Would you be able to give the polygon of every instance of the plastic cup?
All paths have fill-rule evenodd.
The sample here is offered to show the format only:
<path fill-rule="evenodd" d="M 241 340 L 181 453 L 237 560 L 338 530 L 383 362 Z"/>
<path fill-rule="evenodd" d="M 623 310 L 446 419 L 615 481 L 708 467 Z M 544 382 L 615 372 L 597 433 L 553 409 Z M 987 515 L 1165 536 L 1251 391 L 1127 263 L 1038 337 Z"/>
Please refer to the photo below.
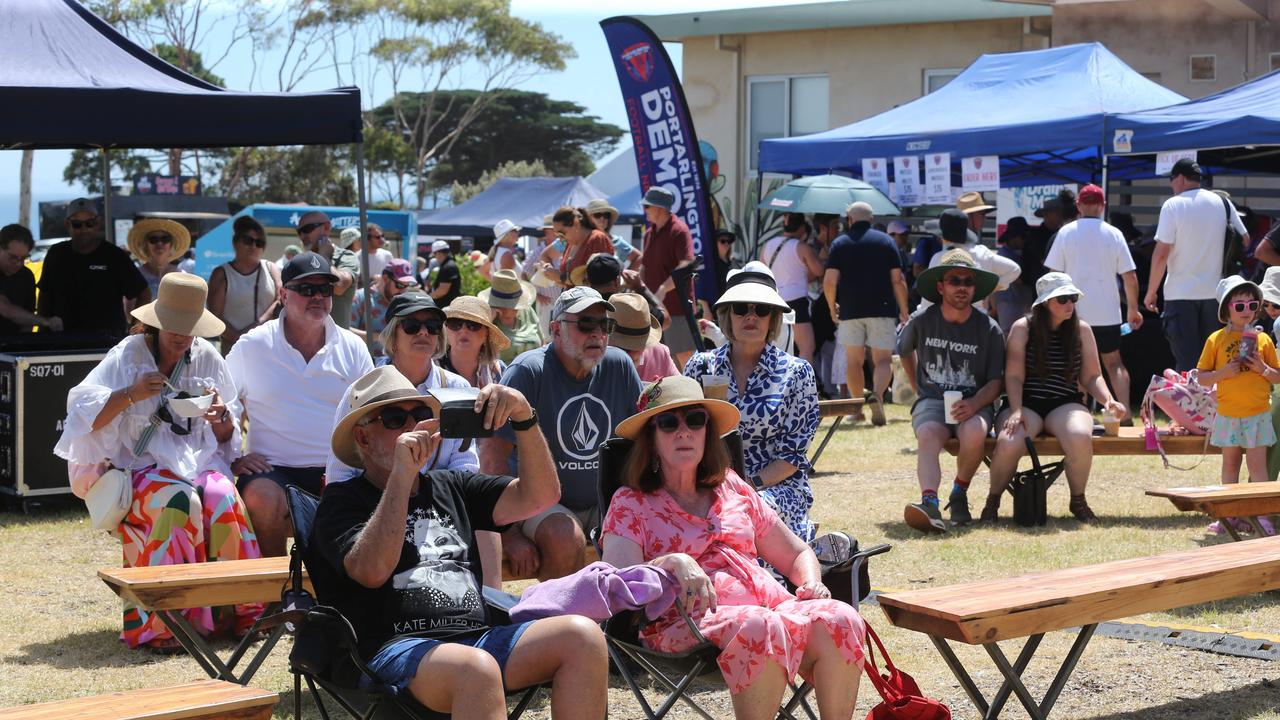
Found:
<path fill-rule="evenodd" d="M 729 377 L 720 375 L 704 375 L 702 379 L 704 395 L 707 399 L 727 400 L 729 385 Z"/>
<path fill-rule="evenodd" d="M 1116 437 L 1119 435 L 1120 423 L 1120 418 L 1112 413 L 1108 411 L 1103 413 L 1102 417 L 1105 435 L 1109 437 Z"/>
<path fill-rule="evenodd" d="M 960 391 L 945 391 L 943 394 L 944 410 L 944 419 L 947 424 L 956 424 L 957 422 L 953 414 L 952 409 L 954 404 L 963 398 L 963 393 Z"/>

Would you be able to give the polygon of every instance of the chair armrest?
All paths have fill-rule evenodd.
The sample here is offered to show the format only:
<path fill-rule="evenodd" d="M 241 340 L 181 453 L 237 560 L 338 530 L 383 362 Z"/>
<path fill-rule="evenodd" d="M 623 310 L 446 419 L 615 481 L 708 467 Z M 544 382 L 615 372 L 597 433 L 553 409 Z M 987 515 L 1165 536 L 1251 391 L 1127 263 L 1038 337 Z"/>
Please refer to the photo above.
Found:
<path fill-rule="evenodd" d="M 520 599 L 516 596 L 487 586 L 482 588 L 483 599 L 489 610 L 490 618 L 494 626 L 510 624 L 510 612 Z"/>

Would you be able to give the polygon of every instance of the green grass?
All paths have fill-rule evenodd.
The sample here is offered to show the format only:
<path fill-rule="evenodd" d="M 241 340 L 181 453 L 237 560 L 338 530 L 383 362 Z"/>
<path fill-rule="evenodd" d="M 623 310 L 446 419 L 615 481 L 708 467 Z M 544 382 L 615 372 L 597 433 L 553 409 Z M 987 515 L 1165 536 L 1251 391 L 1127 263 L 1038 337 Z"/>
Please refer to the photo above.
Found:
<path fill-rule="evenodd" d="M 891 542 L 893 551 L 876 559 L 871 570 L 874 586 L 887 589 L 912 589 L 1194 548 L 1225 541 L 1204 536 L 1205 517 L 1176 512 L 1166 500 L 1144 496 L 1143 488 L 1217 483 L 1219 468 L 1212 456 L 1191 472 L 1163 470 L 1156 456 L 1096 459 L 1087 496 L 1102 521 L 1086 527 L 1069 518 L 1064 478 L 1049 491 L 1050 522 L 1045 528 L 1028 530 L 1006 523 L 926 538 L 902 524 L 902 506 L 919 498 L 915 478 L 915 450 L 905 408 L 889 407 L 889 426 L 841 428 L 827 449 L 812 480 L 816 501 L 813 514 L 824 530 L 846 530 L 865 544 Z M 120 543 L 89 527 L 80 508 L 29 514 L 0 513 L 0 574 L 4 587 L 0 616 L 0 707 L 167 684 L 204 677 L 193 659 L 183 656 L 164 658 L 126 649 L 116 640 L 120 623 L 119 601 L 95 575 L 97 569 L 121 564 Z M 1280 663 L 1238 658 L 1158 644 L 1095 637 L 1054 710 L 1054 717 L 1135 720 L 1246 718 L 1252 720 L 1280 720 Z M 886 642 L 898 665 L 916 678 L 927 693 L 947 702 L 957 720 L 978 716 L 925 636 L 890 627 L 878 607 L 867 605 L 862 612 Z M 1280 593 L 1270 593 L 1143 616 L 1139 620 L 1280 635 Z M 1071 644 L 1069 634 L 1047 636 L 1028 673 L 1027 684 L 1038 697 Z M 292 680 L 284 665 L 289 643 L 285 639 L 253 680 L 254 685 L 283 693 L 278 718 L 291 713 Z M 988 696 L 998 687 L 998 674 L 981 648 L 955 647 Z M 627 720 L 643 717 L 625 687 L 615 680 L 610 692 L 610 718 Z M 716 717 L 731 717 L 727 694 L 709 683 L 698 683 L 695 694 Z M 971 492 L 976 513 L 988 486 L 985 468 L 976 478 Z M 864 682 L 855 717 L 862 718 L 871 707 L 874 691 Z M 540 701 L 525 717 L 549 718 L 546 701 Z M 1002 717 L 1026 717 L 1014 702 Z M 1009 641 L 1003 648 L 1012 658 L 1022 643 Z M 692 712 L 677 708 L 670 718 L 695 718 Z M 949 477 L 955 465 L 944 457 L 944 477 Z M 1011 515 L 1011 503 L 1005 500 L 1004 516 Z M 230 642 L 216 645 L 226 653 Z"/>

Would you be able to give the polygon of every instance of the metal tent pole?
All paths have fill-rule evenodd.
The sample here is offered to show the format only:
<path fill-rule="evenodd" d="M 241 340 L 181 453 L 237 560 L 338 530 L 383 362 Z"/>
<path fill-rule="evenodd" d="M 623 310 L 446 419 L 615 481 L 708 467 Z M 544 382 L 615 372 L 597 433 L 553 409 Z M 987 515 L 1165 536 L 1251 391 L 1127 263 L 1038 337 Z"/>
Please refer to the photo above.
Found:
<path fill-rule="evenodd" d="M 109 149 L 104 146 L 101 150 L 101 161 L 103 181 L 103 225 L 104 236 L 108 243 L 114 243 L 114 224 L 111 211 L 111 187 L 109 171 Z"/>
<path fill-rule="evenodd" d="M 372 328 L 371 317 L 371 297 L 366 280 L 369 276 L 369 254 L 367 206 L 365 191 L 363 141 L 355 143 L 355 151 L 360 232 L 362 233 L 360 257 L 361 270 L 360 277 L 357 281 L 361 287 L 366 287 L 360 312 L 363 318 L 363 324 L 366 329 Z M 366 343 L 372 353 L 374 334 L 367 329 L 365 337 Z"/>

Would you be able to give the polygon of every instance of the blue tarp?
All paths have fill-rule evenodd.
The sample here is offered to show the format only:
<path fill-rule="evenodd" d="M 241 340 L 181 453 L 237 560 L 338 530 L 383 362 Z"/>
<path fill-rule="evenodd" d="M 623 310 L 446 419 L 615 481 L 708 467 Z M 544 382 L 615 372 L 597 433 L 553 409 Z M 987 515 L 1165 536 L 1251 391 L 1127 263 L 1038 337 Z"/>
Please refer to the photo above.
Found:
<path fill-rule="evenodd" d="M 1233 148 L 1248 145 L 1280 145 L 1280 71 L 1276 71 L 1212 95 L 1168 107 L 1116 115 L 1108 118 L 1107 152 L 1121 154 L 1146 154 L 1171 150 Z M 1116 146 L 1117 134 L 1122 138 L 1120 147 Z M 1127 150 L 1122 143 L 1126 137 L 1130 146 Z"/>
<path fill-rule="evenodd" d="M 488 188 L 460 205 L 439 210 L 428 218 L 419 222 L 418 231 L 421 235 L 448 236 L 491 237 L 493 226 L 500 220 L 507 219 L 527 229 L 530 234 L 536 234 L 545 216 L 564 206 L 583 207 L 590 200 L 606 196 L 581 177 L 544 178 L 501 178 Z"/>
<path fill-rule="evenodd" d="M 1002 186 L 1096 179 L 1105 129 L 1105 114 L 1149 109 L 1186 101 L 1184 97 L 1141 76 L 1100 44 L 1088 43 L 1027 52 L 982 55 L 947 85 L 923 97 L 861 121 L 821 133 L 761 141 L 758 166 L 764 171 L 808 175 L 844 170 L 860 175 L 862 158 L 949 153 L 955 165 L 966 156 L 999 155 L 1002 161 Z"/>
<path fill-rule="evenodd" d="M 147 52 L 73 0 L 7 0 L 0 4 L 0 96 L 5 111 L 0 114 L 0 144 L 9 148 L 136 147 L 226 147 L 265 145 L 348 144 L 362 140 L 359 89 L 345 88 L 313 93 L 245 93 L 224 90 L 183 72 Z"/>
<path fill-rule="evenodd" d="M 643 196 L 638 183 L 609 197 L 608 202 L 620 212 L 618 222 L 628 224 L 644 224 L 644 214 L 643 207 L 640 202 Z"/>

